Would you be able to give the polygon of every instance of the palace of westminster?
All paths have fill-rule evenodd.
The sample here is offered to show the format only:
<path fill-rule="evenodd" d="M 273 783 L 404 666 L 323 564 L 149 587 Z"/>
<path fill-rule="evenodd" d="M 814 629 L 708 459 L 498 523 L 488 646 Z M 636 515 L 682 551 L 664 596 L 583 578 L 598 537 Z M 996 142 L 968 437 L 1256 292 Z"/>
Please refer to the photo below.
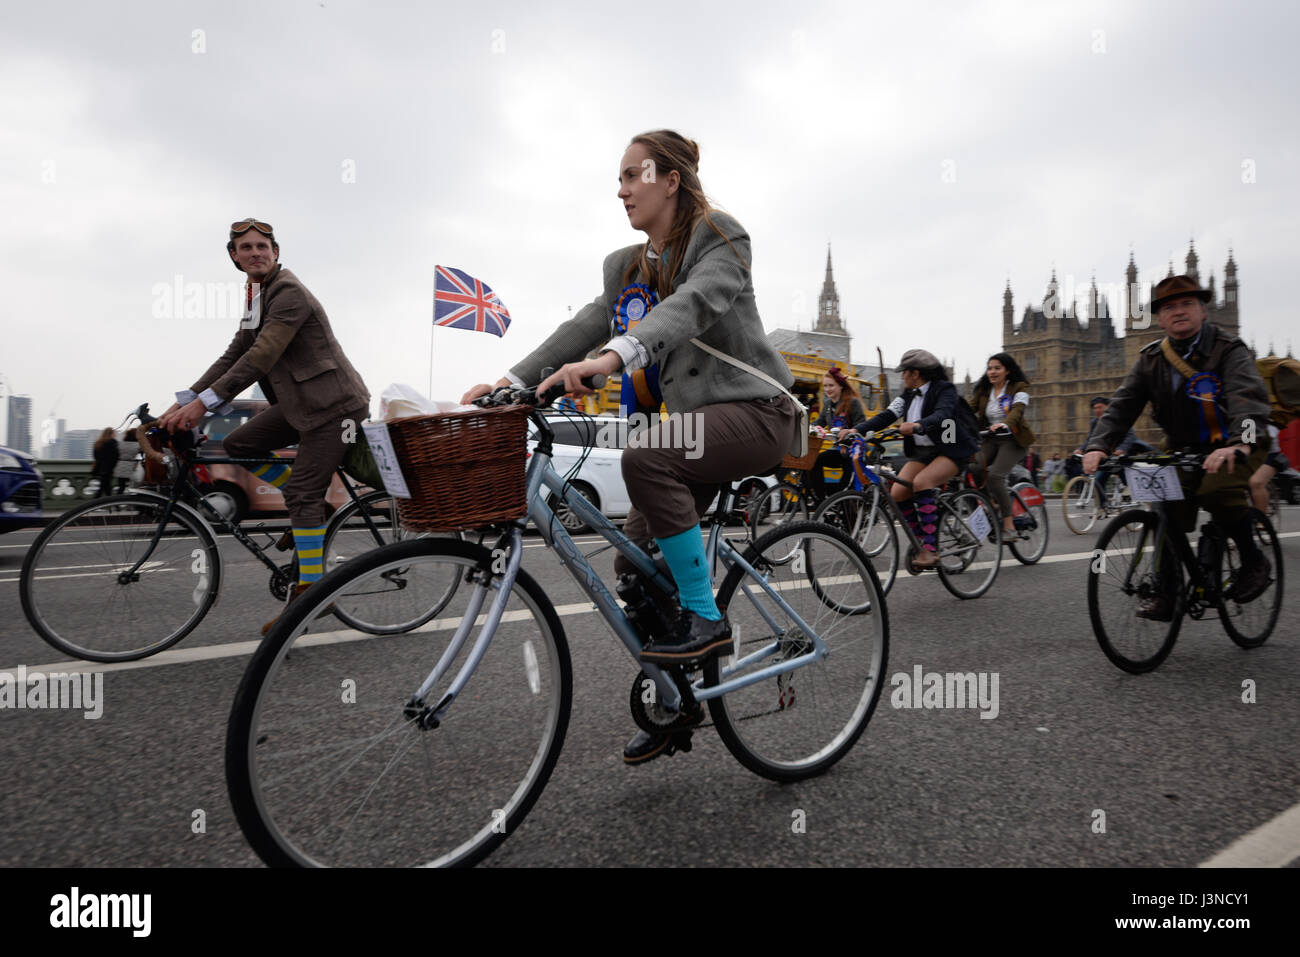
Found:
<path fill-rule="evenodd" d="M 1031 398 L 1026 416 L 1038 439 L 1035 449 L 1045 459 L 1057 452 L 1067 454 L 1079 445 L 1091 422 L 1090 397 L 1115 393 L 1142 348 L 1163 334 L 1139 297 L 1138 270 L 1130 255 L 1124 287 L 1118 298 L 1124 325 L 1123 336 L 1118 335 L 1107 296 L 1099 292 L 1095 280 L 1082 297 L 1084 316 L 1078 316 L 1075 304 L 1063 298 L 1054 270 L 1040 305 L 1026 305 L 1017 323 L 1009 281 L 1003 295 L 1001 349 L 1017 360 L 1029 381 Z M 818 389 L 822 372 L 831 365 L 839 365 L 857 380 L 876 386 L 868 405 L 881 406 L 881 386 L 894 395 L 900 387 L 898 374 L 875 365 L 855 364 L 850 361 L 850 336 L 841 318 L 828 247 L 825 278 L 819 301 L 817 323 L 811 331 L 777 329 L 768 338 L 782 353 L 804 391 Z M 1232 337 L 1240 334 L 1237 268 L 1230 250 L 1225 268 L 1221 300 L 1213 273 L 1208 282 L 1207 320 Z M 1161 434 L 1146 414 L 1137 423 L 1138 436 L 1155 445 Z M 1185 273 L 1200 283 L 1198 258 L 1193 245 L 1188 248 Z M 964 382 L 964 394 L 969 397 L 973 383 L 968 373 Z"/>

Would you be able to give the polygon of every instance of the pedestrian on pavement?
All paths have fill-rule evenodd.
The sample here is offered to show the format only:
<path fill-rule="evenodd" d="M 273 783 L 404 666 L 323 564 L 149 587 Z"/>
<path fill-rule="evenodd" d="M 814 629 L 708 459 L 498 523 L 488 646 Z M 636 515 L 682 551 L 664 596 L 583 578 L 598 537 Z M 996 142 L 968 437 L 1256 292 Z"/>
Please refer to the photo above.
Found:
<path fill-rule="evenodd" d="M 95 498 L 112 495 L 111 489 L 114 471 L 119 455 L 118 444 L 115 438 L 115 431 L 111 426 L 103 430 L 93 447 L 94 464 L 92 473 L 99 483 Z"/>
<path fill-rule="evenodd" d="M 119 443 L 119 457 L 113 473 L 113 477 L 116 483 L 115 493 L 119 494 L 123 493 L 129 484 L 137 467 L 140 449 L 135 428 L 126 431 Z"/>

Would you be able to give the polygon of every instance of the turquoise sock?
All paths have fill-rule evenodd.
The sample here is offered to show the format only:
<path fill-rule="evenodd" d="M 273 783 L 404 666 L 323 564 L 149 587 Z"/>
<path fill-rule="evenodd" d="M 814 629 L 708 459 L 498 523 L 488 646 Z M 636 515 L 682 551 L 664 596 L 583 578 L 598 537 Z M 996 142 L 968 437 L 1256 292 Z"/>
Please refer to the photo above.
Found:
<path fill-rule="evenodd" d="M 323 543 L 326 527 L 310 529 L 293 529 L 298 559 L 298 584 L 306 584 L 316 582 L 323 576 Z"/>
<path fill-rule="evenodd" d="M 680 605 L 713 622 L 723 617 L 714 600 L 708 561 L 701 535 L 700 525 L 696 524 L 684 532 L 664 538 L 656 539 L 668 564 L 678 588 Z"/>

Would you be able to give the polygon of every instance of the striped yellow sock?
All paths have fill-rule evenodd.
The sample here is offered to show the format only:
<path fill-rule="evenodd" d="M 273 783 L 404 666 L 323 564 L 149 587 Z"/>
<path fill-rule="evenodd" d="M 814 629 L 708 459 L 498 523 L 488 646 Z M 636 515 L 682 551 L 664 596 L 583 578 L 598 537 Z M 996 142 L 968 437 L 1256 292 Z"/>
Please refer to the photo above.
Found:
<path fill-rule="evenodd" d="M 326 527 L 309 529 L 292 529 L 298 557 L 298 584 L 306 584 L 317 581 L 323 576 L 323 544 Z"/>
<path fill-rule="evenodd" d="M 264 464 L 250 470 L 252 474 L 278 489 L 282 489 L 289 481 L 292 471 L 291 466 L 287 464 Z"/>

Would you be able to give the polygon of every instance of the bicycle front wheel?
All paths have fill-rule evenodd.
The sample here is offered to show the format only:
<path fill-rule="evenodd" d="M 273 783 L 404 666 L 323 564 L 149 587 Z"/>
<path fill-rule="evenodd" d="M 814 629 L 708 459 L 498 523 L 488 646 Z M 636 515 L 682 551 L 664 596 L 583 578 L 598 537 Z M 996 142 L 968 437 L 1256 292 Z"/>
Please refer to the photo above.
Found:
<path fill-rule="evenodd" d="M 1022 537 L 1009 546 L 1014 557 L 1023 564 L 1034 564 L 1042 558 L 1048 548 L 1049 530 L 1048 513 L 1044 497 L 1039 489 L 1030 482 L 1021 482 L 1012 487 L 1013 505 L 1017 499 L 1025 508 L 1024 514 L 1015 516 L 1017 530 Z"/>
<path fill-rule="evenodd" d="M 1097 641 L 1110 662 L 1133 675 L 1152 671 L 1171 653 L 1182 622 L 1182 566 L 1168 541 L 1157 549 L 1159 518 L 1155 513 L 1134 509 L 1115 517 L 1101 533 L 1090 564 L 1087 594 L 1089 613 Z M 1163 594 L 1168 597 L 1167 611 L 1152 619 L 1150 602 Z"/>
<path fill-rule="evenodd" d="M 807 497 L 799 485 L 783 480 L 776 485 L 758 490 L 750 499 L 747 509 L 752 537 L 756 540 L 766 533 L 788 523 L 809 521 L 812 517 Z M 790 556 L 772 555 L 772 561 L 788 561 Z"/>
<path fill-rule="evenodd" d="M 347 626 L 371 634 L 402 634 L 430 621 L 451 599 L 460 581 L 454 577 L 436 579 L 412 575 L 398 567 L 382 578 L 373 580 L 373 591 L 353 594 L 334 602 L 334 615 Z M 407 532 L 398 521 L 396 500 L 385 490 L 376 490 L 344 505 L 331 518 L 323 543 L 323 567 L 327 573 L 362 554 L 386 544 L 429 537 L 426 533 Z M 460 538 L 456 534 L 442 537 Z"/>
<path fill-rule="evenodd" d="M 517 829 L 539 796 L 559 757 L 570 714 L 572 678 L 566 639 L 553 606 L 537 583 L 521 569 L 511 590 L 501 621 L 463 690 L 436 720 L 429 720 L 432 708 L 442 705 L 452 680 L 475 652 L 483 615 L 498 592 L 491 551 L 479 545 L 448 539 L 434 538 L 392 544 L 356 557 L 324 577 L 286 610 L 250 661 L 230 714 L 226 745 L 226 778 L 236 816 L 251 845 L 268 865 L 347 866 L 473 865 Z M 462 585 L 436 619 L 405 635 L 340 637 L 337 633 L 310 634 L 315 619 L 330 613 L 328 606 L 355 593 L 368 594 L 396 569 L 427 579 L 462 578 Z M 445 653 L 451 657 L 450 668 L 421 700 L 415 694 Z M 459 648 L 450 647 L 463 618 L 476 624 Z"/>
<path fill-rule="evenodd" d="M 850 750 L 870 721 L 886 676 L 889 627 L 884 597 L 870 562 L 849 536 L 820 522 L 794 523 L 767 533 L 746 550 L 743 557 L 763 579 L 755 579 L 738 565 L 733 565 L 719 588 L 717 601 L 730 620 L 733 636 L 733 653 L 710 659 L 704 666 L 705 686 L 753 675 L 774 665 L 804 658 L 806 665 L 767 677 L 709 700 L 710 711 L 722 741 L 743 766 L 767 778 L 782 781 L 800 780 L 825 772 Z M 825 644 L 827 655 L 818 656 L 813 634 Z"/>
<path fill-rule="evenodd" d="M 880 582 L 882 593 L 887 594 L 892 586 L 898 570 L 899 548 L 897 533 L 888 508 L 881 500 L 881 494 L 878 490 L 860 491 L 850 489 L 837 493 L 824 501 L 814 513 L 814 520 L 826 523 L 845 532 L 854 540 L 872 562 Z"/>
<path fill-rule="evenodd" d="M 980 597 L 990 588 L 997 576 L 1001 561 L 1001 522 L 989 501 L 981 493 L 969 489 L 939 497 L 938 550 L 940 558 L 937 568 L 940 579 L 949 592 L 958 598 L 969 599 Z"/>
<path fill-rule="evenodd" d="M 1272 633 L 1279 615 L 1283 596 L 1284 568 L 1280 546 L 1272 525 L 1267 516 L 1252 508 L 1249 513 L 1254 533 L 1255 544 L 1272 565 L 1271 582 L 1263 593 L 1243 603 L 1229 597 L 1220 597 L 1220 617 L 1224 628 L 1235 643 L 1244 648 L 1253 648 L 1263 644 Z M 1231 589 L 1241 571 L 1240 553 L 1233 541 L 1228 537 L 1221 561 L 1219 579 L 1225 593 Z"/>
<path fill-rule="evenodd" d="M 1068 481 L 1062 495 L 1062 505 L 1065 522 L 1068 528 L 1076 534 L 1084 534 L 1093 528 L 1100 511 L 1100 504 L 1097 499 L 1094 483 L 1091 476 L 1078 475 Z"/>
<path fill-rule="evenodd" d="M 165 527 L 159 528 L 168 501 L 160 496 L 132 493 L 95 499 L 70 509 L 42 531 L 27 552 L 20 575 L 20 601 L 29 623 L 45 641 L 65 654 L 90 661 L 113 662 L 134 660 L 153 655 L 175 644 L 197 626 L 215 602 L 220 587 L 221 559 L 217 545 L 208 527 L 184 507 L 174 506 Z"/>

